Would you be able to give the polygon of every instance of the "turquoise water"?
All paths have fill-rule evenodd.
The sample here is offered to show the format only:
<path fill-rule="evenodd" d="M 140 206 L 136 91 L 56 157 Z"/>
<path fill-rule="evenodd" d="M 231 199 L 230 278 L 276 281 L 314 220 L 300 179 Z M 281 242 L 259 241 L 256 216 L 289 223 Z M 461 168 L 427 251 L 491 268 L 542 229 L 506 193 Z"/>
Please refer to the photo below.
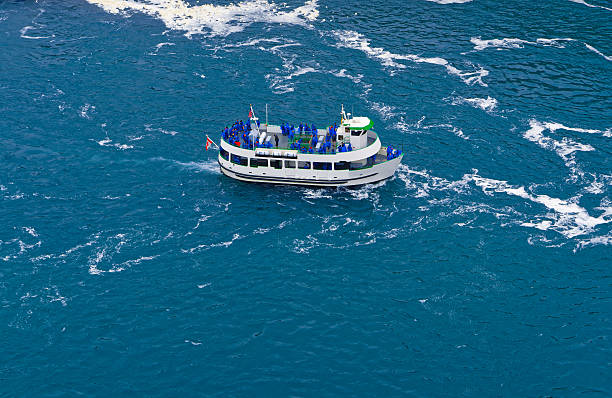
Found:
<path fill-rule="evenodd" d="M 0 1 L 0 305 L 0 396 L 421 396 L 611 396 L 612 122 L 612 5 L 604 0 L 570 1 L 357 1 L 216 2 L 98 0 Z M 324 127 L 338 120 L 340 105 L 371 118 L 384 143 L 403 147 L 406 154 L 394 179 L 354 189 L 312 189 L 239 183 L 220 175 L 213 151 L 203 151 L 204 133 L 216 139 L 221 128 L 237 118 L 246 119 L 250 102 L 262 117 L 267 102 L 271 123 L 308 121 Z"/>

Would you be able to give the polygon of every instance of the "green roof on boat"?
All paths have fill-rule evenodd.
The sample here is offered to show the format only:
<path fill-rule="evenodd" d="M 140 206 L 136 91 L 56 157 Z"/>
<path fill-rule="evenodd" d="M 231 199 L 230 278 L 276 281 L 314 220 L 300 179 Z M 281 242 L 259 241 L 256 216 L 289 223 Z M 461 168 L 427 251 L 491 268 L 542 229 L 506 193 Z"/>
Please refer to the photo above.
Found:
<path fill-rule="evenodd" d="M 367 117 L 354 117 L 354 118 L 347 120 L 345 120 L 344 125 L 349 127 L 350 130 L 368 130 L 372 128 L 373 126 L 373 121 L 371 120 Z"/>

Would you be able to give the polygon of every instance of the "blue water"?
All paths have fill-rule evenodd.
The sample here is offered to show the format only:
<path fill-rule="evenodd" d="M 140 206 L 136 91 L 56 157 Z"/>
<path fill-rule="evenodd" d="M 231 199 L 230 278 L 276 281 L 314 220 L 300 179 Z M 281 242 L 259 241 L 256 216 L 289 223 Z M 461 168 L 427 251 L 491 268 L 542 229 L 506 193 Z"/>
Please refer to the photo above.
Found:
<path fill-rule="evenodd" d="M 378 1 L 290 0 L 287 4 L 261 0 L 241 3 L 125 0 L 1 1 L 0 9 L 0 397 L 113 396 L 357 396 L 471 397 L 612 396 L 612 5 L 607 0 L 568 1 Z M 394 179 L 350 190 L 279 187 L 236 182 L 219 174 L 215 151 L 203 151 L 205 133 L 217 139 L 221 128 L 237 118 L 246 119 L 250 102 L 262 118 L 267 102 L 271 123 L 310 121 L 322 126 L 338 121 L 340 105 L 371 118 L 384 143 L 403 147 L 406 155 Z"/>

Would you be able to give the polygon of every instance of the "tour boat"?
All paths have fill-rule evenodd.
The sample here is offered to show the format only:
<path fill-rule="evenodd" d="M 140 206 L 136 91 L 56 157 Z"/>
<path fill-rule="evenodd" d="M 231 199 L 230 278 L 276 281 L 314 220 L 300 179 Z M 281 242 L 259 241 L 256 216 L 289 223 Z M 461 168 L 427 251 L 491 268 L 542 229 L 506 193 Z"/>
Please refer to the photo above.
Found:
<path fill-rule="evenodd" d="M 340 122 L 322 129 L 306 124 L 292 125 L 285 123 L 278 125 L 268 124 L 266 111 L 266 123 L 261 123 L 251 108 L 246 123 L 237 121 L 222 130 L 218 158 L 221 171 L 224 175 L 241 181 L 311 186 L 323 186 L 330 187 L 353 186 L 377 182 L 392 177 L 404 157 L 401 151 L 390 146 L 383 147 L 379 138 L 372 128 L 374 123 L 367 117 L 353 117 L 350 113 L 346 114 L 342 106 Z M 207 147 L 213 141 L 207 138 Z"/>

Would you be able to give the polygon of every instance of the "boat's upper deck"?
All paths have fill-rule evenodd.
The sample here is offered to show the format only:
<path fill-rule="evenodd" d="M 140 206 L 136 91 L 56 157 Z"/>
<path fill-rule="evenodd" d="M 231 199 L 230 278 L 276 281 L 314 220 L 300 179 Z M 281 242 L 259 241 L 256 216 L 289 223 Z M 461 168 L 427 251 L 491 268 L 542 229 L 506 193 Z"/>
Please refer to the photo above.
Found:
<path fill-rule="evenodd" d="M 292 150 L 305 154 L 332 154 L 363 149 L 374 144 L 379 140 L 377 134 L 371 130 L 372 124 L 368 118 L 355 118 L 359 119 L 366 119 L 365 121 L 359 120 L 360 124 L 365 124 L 360 128 L 355 128 L 345 121 L 341 126 L 333 125 L 325 129 L 318 129 L 314 126 L 303 125 L 295 126 L 286 123 L 282 125 L 263 124 L 259 125 L 257 119 L 248 120 L 246 124 L 235 123 L 231 129 L 225 128 L 222 133 L 222 140 L 235 147 L 254 150 L 260 148 L 273 149 Z"/>
<path fill-rule="evenodd" d="M 259 134 L 251 132 L 245 137 L 241 135 L 237 137 L 222 136 L 222 139 L 231 145 L 242 148 L 251 150 L 262 148 L 289 150 L 295 150 L 301 153 L 322 154 L 333 154 L 341 152 L 348 152 L 361 149 L 363 148 L 355 148 L 349 141 L 339 140 L 337 135 L 331 135 L 327 129 L 317 129 L 316 134 L 303 132 L 291 135 L 282 133 L 280 126 L 262 124 L 259 128 Z M 377 134 L 373 131 L 368 131 L 367 134 L 364 148 L 368 146 L 373 145 L 377 140 Z"/>
<path fill-rule="evenodd" d="M 221 145 L 227 153 L 250 158 L 255 157 L 294 158 L 299 160 L 317 162 L 351 162 L 364 164 L 369 160 L 378 160 L 379 155 L 381 161 L 397 156 L 393 152 L 385 154 L 387 148 L 383 148 L 377 133 L 372 130 L 373 122 L 367 117 L 346 118 L 344 111 L 340 125 L 334 124 L 325 129 L 319 129 L 314 126 L 300 124 L 296 126 L 285 123 L 281 125 L 260 124 L 256 117 L 250 117 L 245 124 L 241 121 L 234 123 L 231 128 L 226 127 L 222 132 Z"/>

